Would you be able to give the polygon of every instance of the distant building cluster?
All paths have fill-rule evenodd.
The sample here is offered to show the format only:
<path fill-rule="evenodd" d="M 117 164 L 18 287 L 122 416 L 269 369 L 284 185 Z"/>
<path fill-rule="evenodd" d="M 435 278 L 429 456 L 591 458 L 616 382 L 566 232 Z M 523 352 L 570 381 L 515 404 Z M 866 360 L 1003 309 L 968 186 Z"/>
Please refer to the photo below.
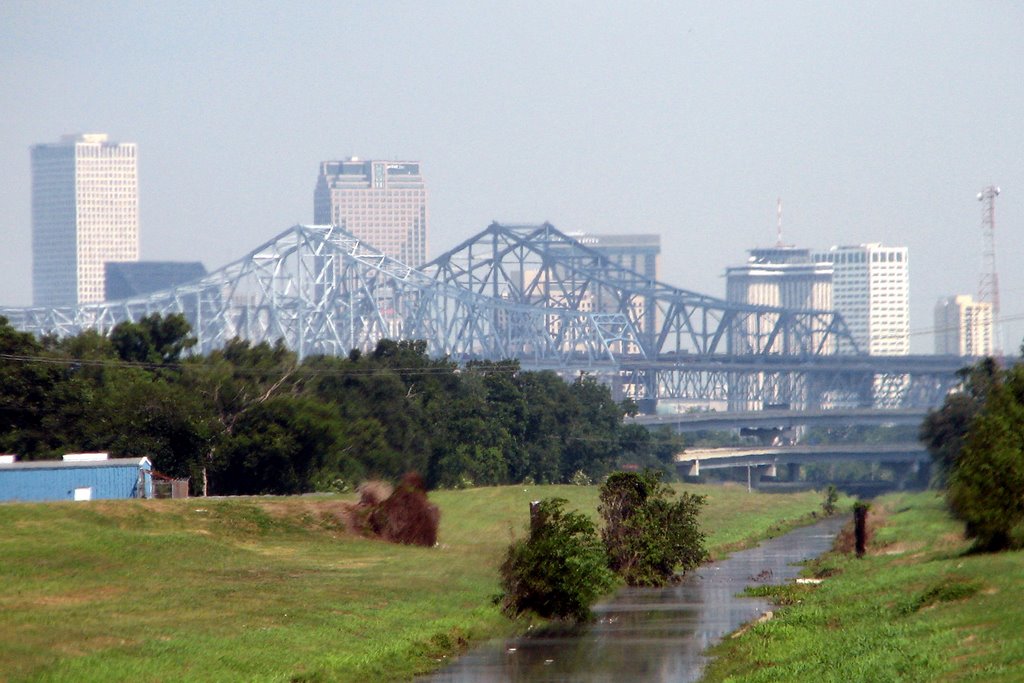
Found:
<path fill-rule="evenodd" d="M 747 263 L 726 269 L 727 299 L 734 303 L 837 311 L 843 316 L 859 352 L 875 355 L 905 355 L 909 353 L 909 255 L 906 247 L 886 247 L 876 242 L 853 246 L 837 246 L 817 251 L 784 245 L 751 250 Z"/>

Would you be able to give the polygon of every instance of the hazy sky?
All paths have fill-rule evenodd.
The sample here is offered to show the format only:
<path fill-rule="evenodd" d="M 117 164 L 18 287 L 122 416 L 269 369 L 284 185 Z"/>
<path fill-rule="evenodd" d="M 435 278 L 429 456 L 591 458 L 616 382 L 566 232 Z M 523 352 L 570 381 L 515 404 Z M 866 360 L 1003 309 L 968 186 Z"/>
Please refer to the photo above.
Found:
<path fill-rule="evenodd" d="M 182 1 L 106 3 L 3 0 L 0 8 L 0 305 L 31 303 L 30 145 L 89 130 L 139 144 L 142 258 L 203 261 L 210 270 L 234 260 L 295 223 L 311 223 L 318 161 L 353 156 L 421 160 L 430 191 L 430 254 L 436 256 L 493 221 L 550 222 L 564 231 L 661 233 L 663 281 L 722 297 L 724 268 L 745 260 L 747 249 L 774 242 L 776 197 L 783 198 L 785 241 L 811 247 L 878 241 L 910 247 L 913 351 L 931 353 L 932 310 L 938 296 L 976 292 L 982 263 L 981 206 L 974 197 L 986 184 L 998 183 L 997 242 L 1006 348 L 1017 349 L 1024 332 L 1024 5 L 1018 2 L 528 2 L 401 2 L 287 3 Z"/>

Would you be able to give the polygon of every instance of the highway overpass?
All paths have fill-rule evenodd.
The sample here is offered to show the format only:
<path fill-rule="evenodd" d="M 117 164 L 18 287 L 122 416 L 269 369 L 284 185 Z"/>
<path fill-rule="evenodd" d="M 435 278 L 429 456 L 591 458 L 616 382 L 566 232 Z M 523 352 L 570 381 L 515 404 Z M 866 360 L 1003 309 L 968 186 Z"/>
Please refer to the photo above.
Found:
<path fill-rule="evenodd" d="M 850 408 L 851 409 L 805 410 L 770 410 L 739 412 L 723 412 L 705 411 L 689 413 L 658 415 L 641 415 L 625 419 L 627 423 L 638 424 L 653 428 L 668 426 L 677 432 L 720 431 L 744 428 L 775 428 L 788 429 L 800 426 L 899 425 L 919 425 L 927 414 L 926 408 L 896 408 L 892 409 Z"/>
<path fill-rule="evenodd" d="M 675 459 L 680 473 L 687 476 L 700 476 L 700 470 L 758 466 L 772 468 L 779 465 L 818 463 L 843 461 L 850 462 L 876 462 L 886 464 L 912 464 L 931 463 L 931 458 L 925 447 L 918 442 L 870 444 L 842 444 L 705 448 L 690 449 L 676 455 Z"/>

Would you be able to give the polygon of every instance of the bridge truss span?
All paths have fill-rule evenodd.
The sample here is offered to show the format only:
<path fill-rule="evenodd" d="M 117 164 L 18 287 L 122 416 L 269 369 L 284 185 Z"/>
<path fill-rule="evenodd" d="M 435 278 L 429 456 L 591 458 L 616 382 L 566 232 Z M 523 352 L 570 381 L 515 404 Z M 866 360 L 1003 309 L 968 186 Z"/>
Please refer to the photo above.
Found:
<path fill-rule="evenodd" d="M 425 340 L 428 353 L 457 361 L 519 359 L 525 369 L 552 369 L 568 376 L 587 370 L 612 384 L 617 396 L 652 402 L 662 399 L 723 403 L 736 410 L 758 409 L 768 404 L 785 404 L 794 409 L 826 407 L 837 401 L 859 405 L 936 405 L 957 379 L 952 359 L 925 367 L 859 355 L 841 356 L 836 350 L 855 346 L 843 319 L 835 312 L 740 305 L 664 284 L 618 265 L 546 223 L 522 226 L 495 224 L 417 270 L 386 255 L 338 227 L 295 225 L 240 259 L 193 282 L 131 299 L 55 309 L 0 309 L 16 327 L 38 334 L 73 335 L 91 327 L 107 334 L 116 324 L 152 314 L 184 314 L 198 339 L 197 352 L 206 353 L 238 337 L 254 343 L 282 341 L 302 357 L 317 354 L 346 355 L 351 349 L 372 350 L 382 338 Z"/>
<path fill-rule="evenodd" d="M 351 349 L 371 350 L 381 338 L 426 340 L 429 353 L 458 360 L 520 358 L 526 363 L 587 368 L 613 365 L 617 348 L 637 344 L 637 334 L 629 320 L 621 314 L 528 305 L 486 296 L 434 279 L 387 256 L 335 226 L 294 226 L 235 262 L 194 282 L 136 299 L 58 309 L 9 309 L 0 311 L 21 328 L 40 334 L 71 335 L 92 327 L 106 333 L 121 320 L 136 320 L 148 314 L 184 314 L 191 324 L 203 354 L 238 336 L 254 343 L 282 341 L 303 356 L 313 354 L 347 354 Z"/>

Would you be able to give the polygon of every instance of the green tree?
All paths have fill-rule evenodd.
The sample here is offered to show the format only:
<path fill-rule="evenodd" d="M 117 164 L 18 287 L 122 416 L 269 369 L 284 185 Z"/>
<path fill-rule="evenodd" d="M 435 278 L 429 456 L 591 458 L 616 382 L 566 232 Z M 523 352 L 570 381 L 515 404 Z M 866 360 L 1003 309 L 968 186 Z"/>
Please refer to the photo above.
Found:
<path fill-rule="evenodd" d="M 6 318 L 0 316 L 0 449 L 7 453 L 16 453 L 26 458 L 45 457 L 52 454 L 54 436 L 48 428 L 47 419 L 52 411 L 55 390 L 63 381 L 70 367 L 55 354 L 46 350 L 32 335 L 15 330 Z"/>
<path fill-rule="evenodd" d="M 500 571 L 503 593 L 503 609 L 512 617 L 528 610 L 546 618 L 585 620 L 590 617 L 590 607 L 598 598 L 612 589 L 616 583 L 614 575 L 608 568 L 604 550 L 593 523 L 584 514 L 565 510 L 566 499 L 552 498 L 540 502 L 532 520 L 529 536 L 515 541 L 509 547 Z"/>
<path fill-rule="evenodd" d="M 220 447 L 237 433 L 240 423 L 251 410 L 276 397 L 302 393 L 296 355 L 280 342 L 272 346 L 264 342 L 253 345 L 248 341 L 235 338 L 223 347 L 202 358 L 190 359 L 182 365 L 179 381 L 190 391 L 196 394 L 211 412 L 214 427 L 212 437 L 193 485 L 194 493 L 208 493 L 208 471 L 224 468 L 224 450 Z"/>
<path fill-rule="evenodd" d="M 928 449 L 935 467 L 934 482 L 940 488 L 945 486 L 948 478 L 960 459 L 966 437 L 974 419 L 984 404 L 993 387 L 1000 382 L 1001 371 L 993 358 L 984 358 L 975 365 L 958 371 L 962 381 L 962 390 L 947 396 L 941 408 L 928 413 L 919 430 L 918 438 Z"/>
<path fill-rule="evenodd" d="M 994 381 L 987 390 L 984 404 L 972 421 L 961 452 L 951 468 L 948 481 L 947 500 L 954 515 L 965 522 L 967 536 L 975 539 L 978 549 L 993 550 L 1024 546 L 1024 368 L 1018 366 L 1004 373 L 1005 381 Z"/>
<path fill-rule="evenodd" d="M 197 344 L 196 338 L 189 336 L 192 328 L 182 314 L 172 314 L 164 317 L 156 313 L 141 318 L 138 322 L 121 322 L 114 327 L 110 336 L 111 342 L 121 359 L 131 362 L 161 364 L 178 363 L 183 352 Z"/>
<path fill-rule="evenodd" d="M 90 401 L 85 405 L 74 433 L 68 435 L 67 443 L 76 450 L 109 451 L 121 457 L 140 456 L 148 457 L 157 471 L 175 477 L 201 478 L 203 458 L 211 446 L 216 431 L 213 411 L 200 397 L 172 378 L 138 368 L 121 368 L 107 371 L 101 384 L 89 390 Z M 65 414 L 61 419 L 70 422 Z"/>
<path fill-rule="evenodd" d="M 618 472 L 610 475 L 600 489 L 600 502 L 598 510 L 604 522 L 602 537 L 607 551 L 610 567 L 630 585 L 660 586 L 672 581 L 679 569 L 685 571 L 698 565 L 705 558 L 704 535 L 700 530 L 698 522 L 699 511 L 705 501 L 704 497 L 684 492 L 673 498 L 675 492 L 661 481 L 661 472 L 647 471 L 642 473 Z"/>
<path fill-rule="evenodd" d="M 311 491 L 315 480 L 325 472 L 343 470 L 343 455 L 337 421 L 330 407 L 308 397 L 279 396 L 261 403 L 243 415 L 231 437 L 222 445 L 223 453 L 220 467 L 213 473 L 212 490 L 219 494 L 293 494 Z"/>

